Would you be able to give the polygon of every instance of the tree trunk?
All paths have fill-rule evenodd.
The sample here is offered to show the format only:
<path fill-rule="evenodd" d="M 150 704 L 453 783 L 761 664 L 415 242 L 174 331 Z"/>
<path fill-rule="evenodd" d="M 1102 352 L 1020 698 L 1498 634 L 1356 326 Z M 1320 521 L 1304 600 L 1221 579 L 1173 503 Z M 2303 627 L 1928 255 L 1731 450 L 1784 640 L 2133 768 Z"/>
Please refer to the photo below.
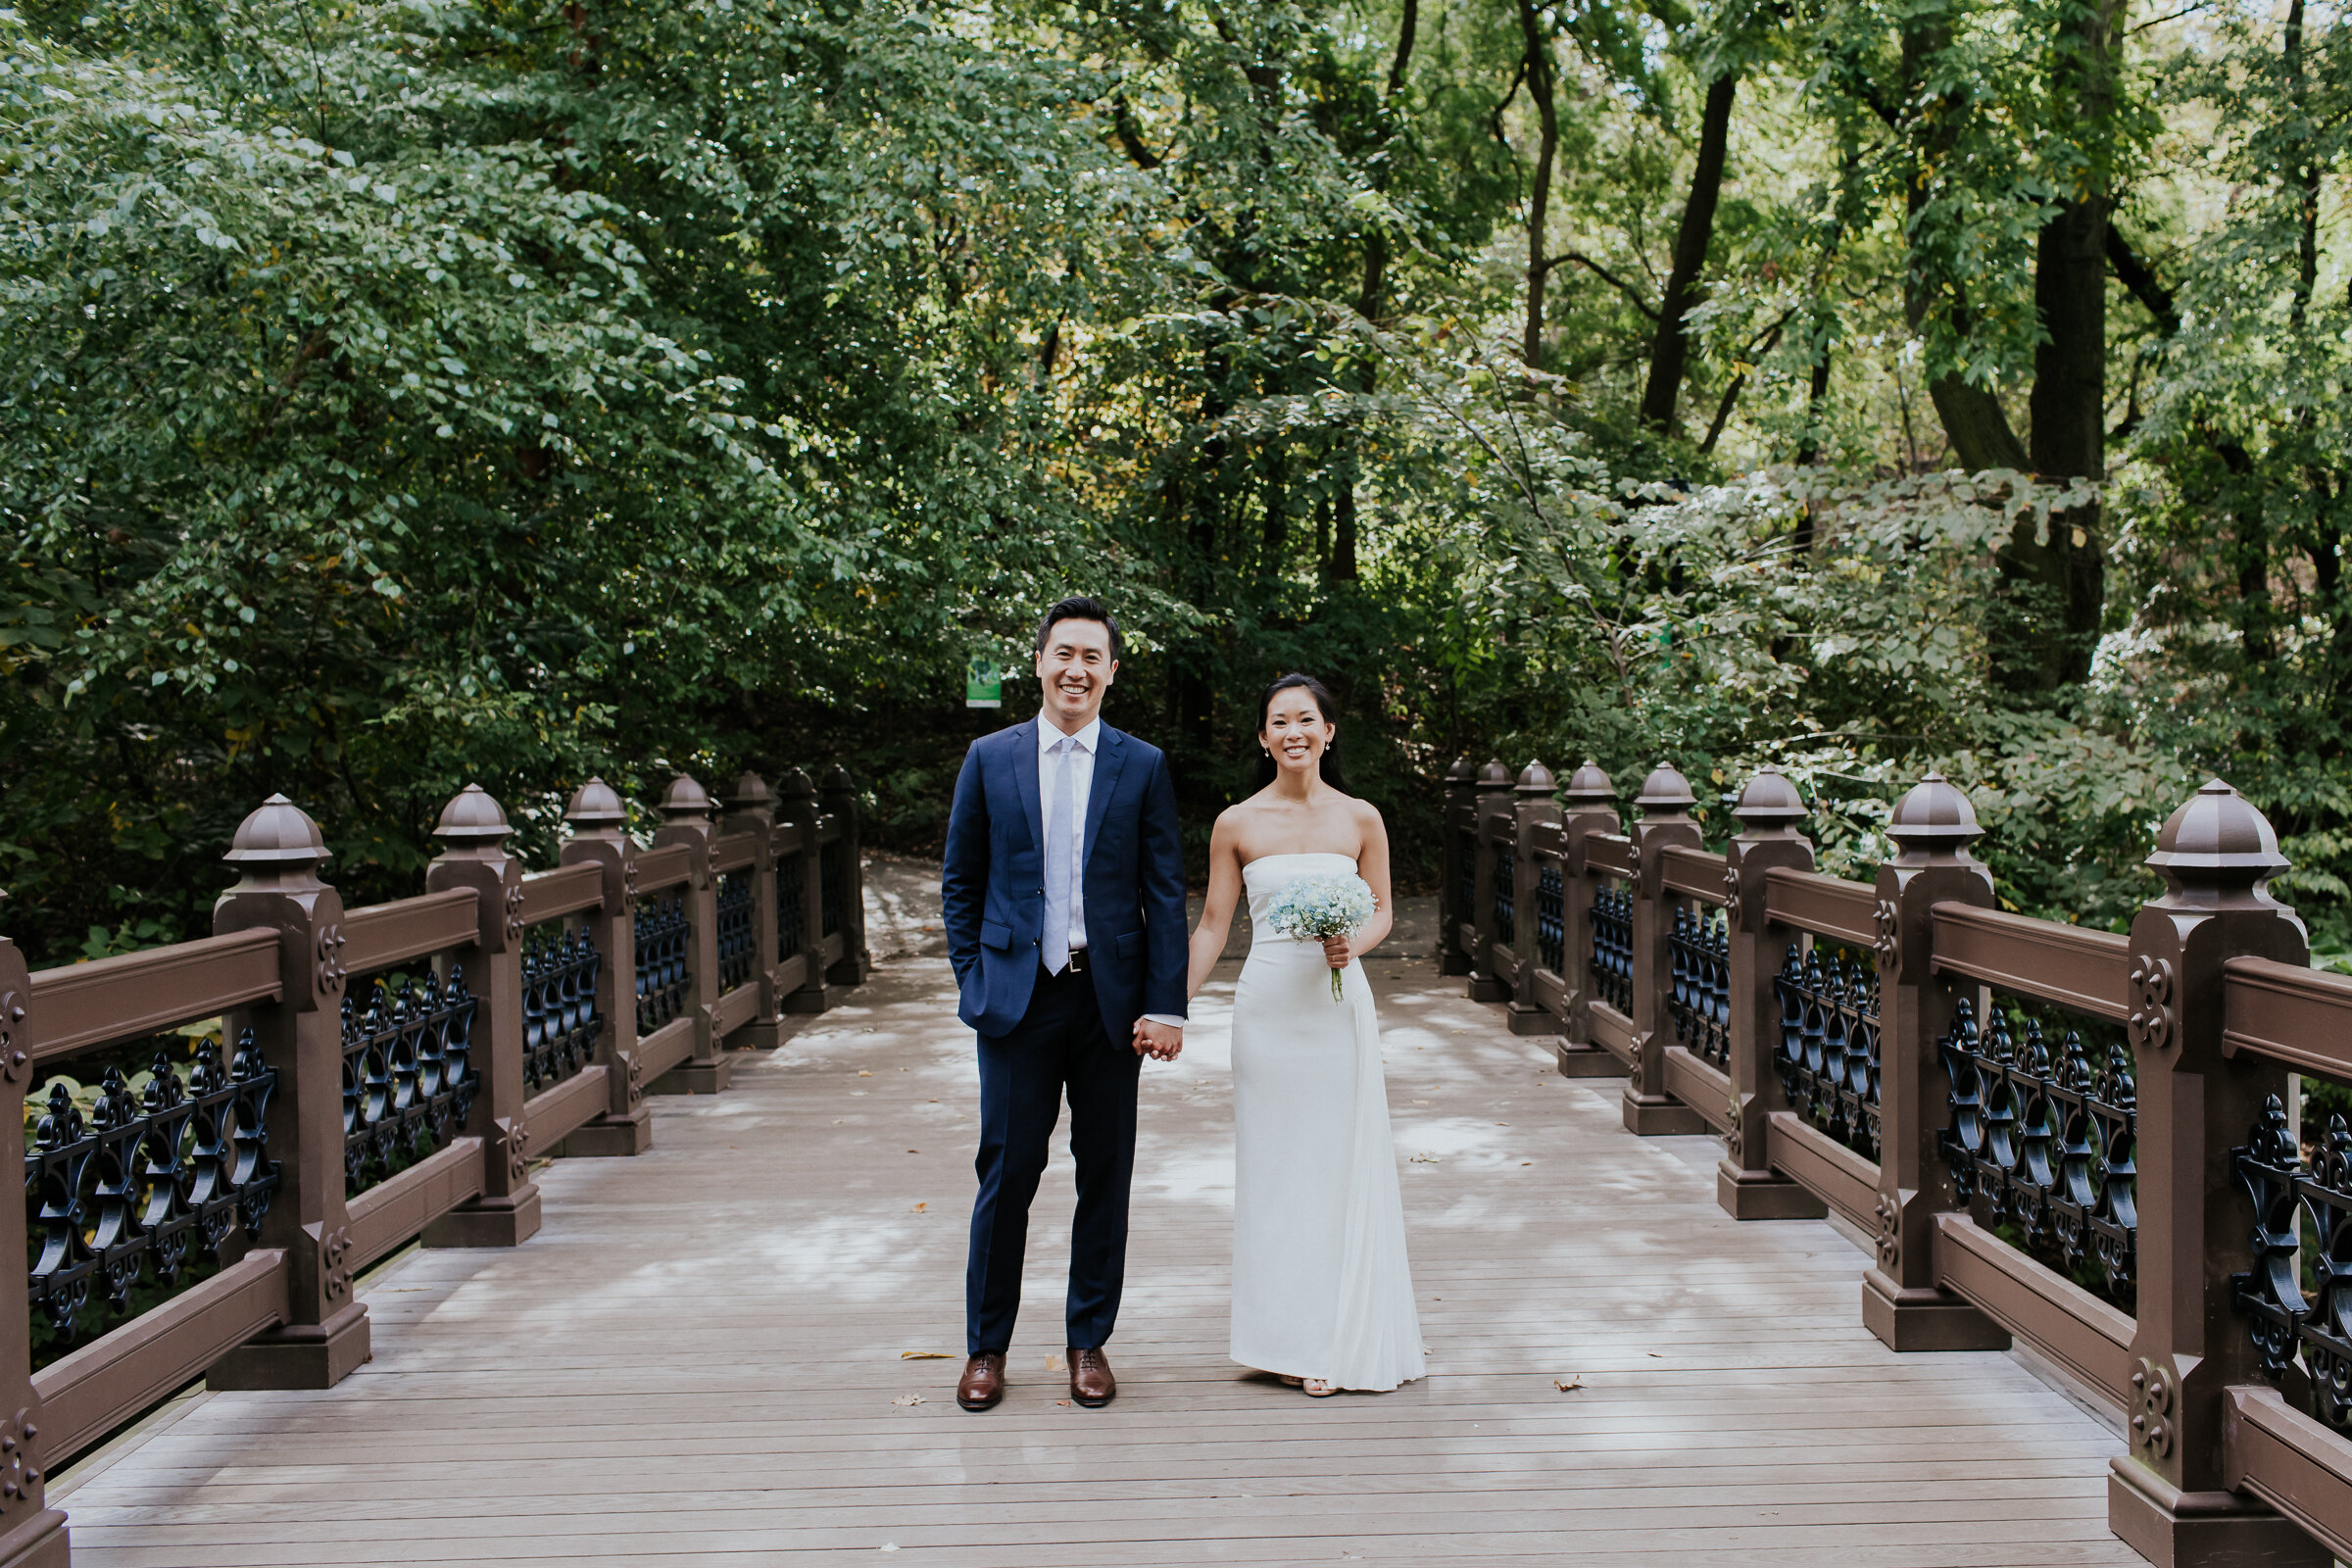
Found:
<path fill-rule="evenodd" d="M 1546 253 L 1548 199 L 1558 140 L 1558 126 L 1554 94 L 1555 74 L 1547 37 L 1535 0 L 1519 0 L 1518 10 L 1524 37 L 1527 81 L 1539 120 L 1539 147 L 1527 218 L 1526 310 L 1523 339 L 1523 362 L 1532 368 L 1541 368 L 1543 360 L 1544 302 L 1549 263 Z"/>
<path fill-rule="evenodd" d="M 1681 386 L 1690 351 L 1686 328 L 1687 318 L 1700 301 L 1700 285 L 1725 171 L 1729 129 L 1739 79 L 1729 69 L 1708 85 L 1696 161 L 1664 292 L 1641 411 L 1642 419 L 1655 430 L 1670 431 L 1675 425 Z"/>

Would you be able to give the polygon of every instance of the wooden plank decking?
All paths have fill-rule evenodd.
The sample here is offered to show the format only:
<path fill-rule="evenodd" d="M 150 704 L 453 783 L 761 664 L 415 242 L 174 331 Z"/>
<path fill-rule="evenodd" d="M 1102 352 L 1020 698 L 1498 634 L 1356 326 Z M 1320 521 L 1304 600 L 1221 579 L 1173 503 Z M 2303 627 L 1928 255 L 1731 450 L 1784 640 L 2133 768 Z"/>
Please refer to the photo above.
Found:
<path fill-rule="evenodd" d="M 1859 1324 L 1860 1252 L 1820 1222 L 1734 1223 L 1715 1206 L 1712 1139 L 1639 1140 L 1620 1129 L 1616 1080 L 1568 1082 L 1428 960 L 1430 910 L 1372 970 L 1384 1000 L 1388 1064 L 1431 1377 L 1399 1393 L 1312 1402 L 1225 1359 L 1231 1160 L 1223 1012 L 1233 966 L 1205 998 L 1182 1062 L 1147 1068 L 1129 1288 L 1112 1353 L 1123 1393 L 1107 1410 L 1068 1407 L 1057 1357 L 1069 1183 L 1065 1155 L 1041 1196 L 1009 1396 L 981 1416 L 955 1407 L 975 1083 L 916 868 L 880 865 L 871 891 L 876 977 L 763 1061 L 743 1061 L 724 1097 L 658 1100 L 655 1149 L 639 1158 L 562 1160 L 542 1170 L 546 1229 L 520 1250 L 409 1252 L 370 1284 L 375 1359 L 332 1392 L 204 1396 L 60 1479 L 77 1563 L 89 1568 L 490 1563 L 751 1564 L 889 1558 L 964 1567 L 1311 1562 L 1824 1565 L 2138 1565 L 2105 1528 L 2104 1473 L 2121 1441 L 2009 1355 L 1890 1355 Z"/>

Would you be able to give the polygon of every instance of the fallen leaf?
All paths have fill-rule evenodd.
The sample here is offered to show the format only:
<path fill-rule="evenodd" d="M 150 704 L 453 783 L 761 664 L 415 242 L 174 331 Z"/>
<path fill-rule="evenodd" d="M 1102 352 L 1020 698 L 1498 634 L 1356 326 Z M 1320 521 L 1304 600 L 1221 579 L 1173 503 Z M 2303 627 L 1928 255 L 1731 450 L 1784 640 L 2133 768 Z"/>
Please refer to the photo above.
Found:
<path fill-rule="evenodd" d="M 1441 1162 L 1438 1156 L 1426 1152 L 1411 1154 L 1409 1162 L 1435 1164 Z"/>
<path fill-rule="evenodd" d="M 1433 1104 L 1433 1101 L 1422 1099 L 1412 1099 L 1411 1103 L 1425 1106 Z"/>
<path fill-rule="evenodd" d="M 842 1125 L 846 1123 L 846 1118 L 835 1118 L 833 1122 L 834 1125 Z"/>
<path fill-rule="evenodd" d="M 917 1202 L 912 1206 L 910 1211 L 920 1213 L 927 1211 L 927 1202 Z"/>
<path fill-rule="evenodd" d="M 1532 1161 L 1521 1161 L 1520 1164 L 1524 1167 L 1532 1165 Z"/>
<path fill-rule="evenodd" d="M 910 1154 L 918 1154 L 920 1151 L 916 1150 L 910 1149 L 906 1152 Z"/>
<path fill-rule="evenodd" d="M 918 1405 L 926 1402 L 922 1395 L 910 1394 L 896 1397 L 892 1402 L 898 1406 L 909 1406 Z"/>
<path fill-rule="evenodd" d="M 1663 1358 L 1661 1352 L 1644 1352 L 1652 1358 Z"/>
<path fill-rule="evenodd" d="M 869 1077 L 872 1075 L 870 1071 L 861 1069 L 858 1071 L 857 1076 L 863 1077 Z"/>
<path fill-rule="evenodd" d="M 1066 1370 L 1063 1358 L 1059 1355 L 1050 1355 L 1047 1364 L 1047 1370 Z"/>
<path fill-rule="evenodd" d="M 953 1353 L 916 1350 L 901 1351 L 901 1360 L 954 1359 Z"/>
<path fill-rule="evenodd" d="M 1499 1127 L 1507 1127 L 1511 1124 L 1501 1122 L 1497 1122 L 1493 1125 Z"/>
<path fill-rule="evenodd" d="M 1581 1391 L 1584 1387 L 1580 1378 L 1565 1382 L 1554 1379 L 1554 1388 L 1561 1393 Z"/>
<path fill-rule="evenodd" d="M 1058 1399 L 1054 1401 L 1057 1406 L 1066 1407 L 1070 1407 L 1071 1401 L 1067 1399 Z"/>

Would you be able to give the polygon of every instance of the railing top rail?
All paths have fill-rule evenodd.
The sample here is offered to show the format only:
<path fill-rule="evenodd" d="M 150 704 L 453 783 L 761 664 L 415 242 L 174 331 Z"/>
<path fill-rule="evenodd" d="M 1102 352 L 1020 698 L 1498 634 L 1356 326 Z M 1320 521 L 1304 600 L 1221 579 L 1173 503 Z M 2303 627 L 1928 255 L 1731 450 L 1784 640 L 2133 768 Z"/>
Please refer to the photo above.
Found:
<path fill-rule="evenodd" d="M 364 975 L 402 961 L 473 943 L 478 935 L 477 894 L 463 887 L 347 911 L 344 922 L 345 946 L 341 957 L 351 975 Z"/>
<path fill-rule="evenodd" d="M 1724 877 L 1728 858 L 1725 855 L 1684 846 L 1671 846 L 1662 853 L 1662 879 L 1667 889 L 1695 899 L 1710 906 L 1720 906 L 1728 903 Z"/>
<path fill-rule="evenodd" d="M 1618 834 L 1589 834 L 1584 841 L 1586 867 L 1588 872 L 1632 877 L 1638 873 L 1638 857 L 1629 836 Z"/>
<path fill-rule="evenodd" d="M 758 857 L 759 834 L 749 829 L 716 839 L 711 847 L 711 869 L 716 873 L 736 871 L 752 865 Z"/>
<path fill-rule="evenodd" d="M 2352 1083 L 2352 977 L 2258 957 L 2239 956 L 2224 962 L 2224 1054 L 2251 1054 L 2305 1071 Z"/>
<path fill-rule="evenodd" d="M 692 873 L 692 857 L 688 845 L 672 844 L 640 853 L 637 858 L 637 887 L 641 895 L 663 890 L 690 880 Z"/>
<path fill-rule="evenodd" d="M 603 906 L 603 867 L 592 861 L 582 861 L 524 877 L 521 882 L 522 902 L 518 919 L 526 926 Z"/>
<path fill-rule="evenodd" d="M 1827 937 L 1868 949 L 1877 941 L 1877 900 L 1874 886 L 1824 874 L 1782 867 L 1766 872 L 1766 908 L 1768 919 L 1822 937 Z"/>
<path fill-rule="evenodd" d="M 1934 967 L 1968 976 L 1995 987 L 2119 1023 L 2128 1019 L 2127 978 L 2130 945 L 2126 936 L 1946 901 L 1932 906 Z"/>
<path fill-rule="evenodd" d="M 141 1036 L 235 1008 L 277 1000 L 281 993 L 278 932 L 258 928 L 32 973 L 29 1054 L 37 1064 L 88 1048 Z"/>
<path fill-rule="evenodd" d="M 820 845 L 838 842 L 843 836 L 844 827 L 841 817 L 836 813 L 827 812 L 821 815 L 817 823 L 817 841 Z"/>
<path fill-rule="evenodd" d="M 1564 823 L 1554 821 L 1539 821 L 1531 824 L 1528 841 L 1531 854 L 1540 858 L 1557 858 L 1566 854 L 1566 835 Z"/>
<path fill-rule="evenodd" d="M 804 825 L 798 822 L 776 823 L 771 836 L 771 853 L 779 858 L 800 853 L 807 847 L 808 836 Z"/>

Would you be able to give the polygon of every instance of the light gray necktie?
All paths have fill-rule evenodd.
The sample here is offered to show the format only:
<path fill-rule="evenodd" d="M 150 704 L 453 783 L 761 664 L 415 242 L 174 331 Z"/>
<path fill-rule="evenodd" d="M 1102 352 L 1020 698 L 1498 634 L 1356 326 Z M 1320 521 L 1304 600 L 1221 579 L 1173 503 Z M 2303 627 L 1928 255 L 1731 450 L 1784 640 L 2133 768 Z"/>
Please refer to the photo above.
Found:
<path fill-rule="evenodd" d="M 1071 820 L 1074 808 L 1074 778 L 1078 739 L 1066 736 L 1050 749 L 1050 755 L 1058 756 L 1057 771 L 1045 825 L 1045 910 L 1040 956 L 1049 973 L 1059 974 L 1069 960 L 1072 871 Z"/>

